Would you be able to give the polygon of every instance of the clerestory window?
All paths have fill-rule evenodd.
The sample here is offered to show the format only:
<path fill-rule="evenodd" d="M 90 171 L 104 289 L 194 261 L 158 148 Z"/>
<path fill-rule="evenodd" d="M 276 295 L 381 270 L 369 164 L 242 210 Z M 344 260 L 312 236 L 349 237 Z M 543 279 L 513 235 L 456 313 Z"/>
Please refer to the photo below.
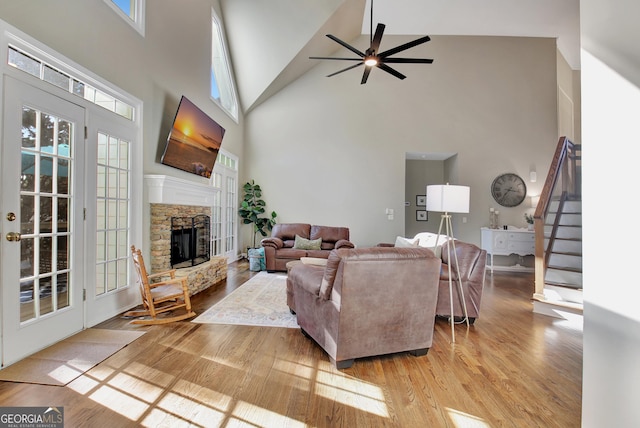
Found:
<path fill-rule="evenodd" d="M 235 120 L 238 121 L 238 106 L 235 88 L 232 77 L 230 64 L 228 58 L 228 51 L 226 45 L 222 27 L 219 19 L 212 9 L 212 39 L 211 84 L 211 96 L 213 100 Z"/>
<path fill-rule="evenodd" d="M 144 36 L 144 22 L 145 0 L 105 0 L 105 2 L 113 8 L 122 18 L 142 35 Z"/>

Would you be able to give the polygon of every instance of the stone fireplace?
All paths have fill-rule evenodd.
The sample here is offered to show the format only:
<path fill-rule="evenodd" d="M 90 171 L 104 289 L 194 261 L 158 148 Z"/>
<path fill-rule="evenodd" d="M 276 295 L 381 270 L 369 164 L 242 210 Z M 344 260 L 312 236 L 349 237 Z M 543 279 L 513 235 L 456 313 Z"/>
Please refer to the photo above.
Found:
<path fill-rule="evenodd" d="M 151 271 L 154 272 L 166 271 L 172 268 L 171 252 L 172 244 L 172 219 L 178 219 L 192 218 L 203 215 L 209 217 L 211 214 L 211 208 L 207 207 L 183 205 L 159 204 L 151 204 L 151 233 L 150 237 L 151 259 Z M 188 267 L 192 264 L 184 264 L 180 263 L 177 268 Z"/>
<path fill-rule="evenodd" d="M 150 259 L 149 268 L 151 273 L 163 272 L 172 269 L 172 258 L 171 254 L 172 240 L 172 218 L 182 222 L 186 219 L 204 217 L 210 219 L 212 212 L 212 194 L 215 190 L 210 187 L 170 177 L 168 176 L 145 176 L 145 183 L 148 189 L 150 208 Z M 187 276 L 190 294 L 194 294 L 226 278 L 227 272 L 227 262 L 226 257 L 218 256 L 210 256 L 209 260 L 191 267 L 191 262 L 177 266 L 176 276 L 180 277 Z M 210 246 L 210 237 L 207 233 L 206 243 L 200 241 L 200 245 Z"/>

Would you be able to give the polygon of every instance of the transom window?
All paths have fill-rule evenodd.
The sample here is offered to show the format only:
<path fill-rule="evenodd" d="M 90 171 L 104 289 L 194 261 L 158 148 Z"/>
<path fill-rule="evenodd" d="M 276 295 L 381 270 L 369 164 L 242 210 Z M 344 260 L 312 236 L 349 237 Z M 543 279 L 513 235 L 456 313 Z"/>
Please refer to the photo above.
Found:
<path fill-rule="evenodd" d="M 212 9 L 212 51 L 211 84 L 211 96 L 215 102 L 233 118 L 238 121 L 238 107 L 235 88 L 233 83 L 223 31 L 220 21 Z"/>
<path fill-rule="evenodd" d="M 7 64 L 29 74 L 87 100 L 93 103 L 132 121 L 134 120 L 135 108 L 123 100 L 109 94 L 96 88 L 73 76 L 69 73 L 64 72 L 34 56 L 26 53 L 13 46 L 9 46 Z"/>

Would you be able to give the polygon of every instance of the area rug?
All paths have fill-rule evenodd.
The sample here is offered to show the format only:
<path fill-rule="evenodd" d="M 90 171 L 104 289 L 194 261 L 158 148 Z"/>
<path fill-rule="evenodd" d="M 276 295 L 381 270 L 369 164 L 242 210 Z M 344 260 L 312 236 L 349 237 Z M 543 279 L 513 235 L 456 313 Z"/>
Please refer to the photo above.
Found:
<path fill-rule="evenodd" d="M 286 275 L 260 272 L 220 301 L 196 318 L 191 322 L 206 324 L 223 324 L 276 327 L 299 328 L 295 315 L 291 314 L 286 303 Z"/>
<path fill-rule="evenodd" d="M 90 328 L 74 335 L 9 366 L 0 370 L 0 380 L 5 381 L 60 386 L 64 386 L 135 340 L 142 336 L 145 332 L 121 330 L 114 330 Z"/>

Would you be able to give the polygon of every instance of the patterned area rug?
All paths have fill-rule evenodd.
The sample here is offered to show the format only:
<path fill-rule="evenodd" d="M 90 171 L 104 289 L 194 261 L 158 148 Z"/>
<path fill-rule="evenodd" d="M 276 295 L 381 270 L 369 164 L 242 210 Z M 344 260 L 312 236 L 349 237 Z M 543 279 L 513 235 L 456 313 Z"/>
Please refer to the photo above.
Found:
<path fill-rule="evenodd" d="M 191 322 L 207 324 L 225 324 L 295 328 L 299 328 L 295 315 L 291 314 L 286 303 L 286 275 L 261 272 L 196 318 Z"/>

